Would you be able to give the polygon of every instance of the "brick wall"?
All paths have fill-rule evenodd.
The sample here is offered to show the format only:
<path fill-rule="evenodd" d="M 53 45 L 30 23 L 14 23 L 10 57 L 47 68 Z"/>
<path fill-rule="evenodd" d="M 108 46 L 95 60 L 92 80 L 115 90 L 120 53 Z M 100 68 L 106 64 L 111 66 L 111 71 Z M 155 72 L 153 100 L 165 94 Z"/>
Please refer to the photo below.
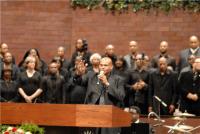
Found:
<path fill-rule="evenodd" d="M 75 10 L 71 8 L 68 0 L 60 0 L 56 1 L 52 0 L 22 1 L 11 0 L 9 1 L 1 1 L 1 42 L 6 42 L 9 46 L 11 51 L 15 55 L 17 62 L 19 62 L 26 50 L 30 48 L 38 48 L 41 54 L 41 57 L 47 61 L 56 53 L 56 48 L 60 45 L 65 45 L 67 49 L 66 57 L 70 58 L 73 51 L 75 41 L 79 38 L 86 38 L 89 43 L 89 48 L 91 51 L 103 53 L 104 51 L 104 47 L 109 43 L 115 45 L 117 54 L 124 54 L 128 53 L 128 43 L 132 40 L 137 40 L 140 45 L 140 51 L 146 52 L 147 54 L 151 56 L 157 53 L 160 40 L 168 40 L 170 47 L 170 54 L 176 57 L 179 51 L 187 46 L 189 36 L 194 34 L 200 37 L 200 14 L 189 13 L 182 11 L 175 11 L 167 15 L 164 13 L 157 13 L 153 12 L 147 13 L 143 12 L 135 13 L 130 12 L 122 14 L 116 13 L 115 14 L 107 13 L 102 9 L 94 10 L 91 12 L 85 9 L 77 9 Z"/>

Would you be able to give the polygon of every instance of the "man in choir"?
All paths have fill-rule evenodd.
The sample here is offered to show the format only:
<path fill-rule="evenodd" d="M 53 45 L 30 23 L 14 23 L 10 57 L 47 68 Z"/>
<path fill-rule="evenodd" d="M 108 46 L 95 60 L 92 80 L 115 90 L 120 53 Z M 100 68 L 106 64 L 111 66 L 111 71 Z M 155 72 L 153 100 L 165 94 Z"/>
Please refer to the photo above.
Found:
<path fill-rule="evenodd" d="M 175 58 L 168 54 L 168 46 L 169 46 L 167 41 L 162 41 L 160 44 L 160 53 L 154 56 L 151 61 L 151 65 L 153 68 L 157 68 L 158 67 L 157 63 L 158 63 L 159 58 L 164 57 L 167 59 L 168 68 L 174 70 L 176 69 L 176 63 Z"/>
<path fill-rule="evenodd" d="M 137 54 L 136 59 L 136 68 L 131 74 L 132 78 L 136 76 L 138 76 L 139 77 L 135 84 L 134 82 L 132 88 L 132 89 L 134 92 L 134 93 L 131 99 L 133 99 L 133 103 L 129 105 L 131 106 L 132 105 L 138 106 L 141 110 L 142 114 L 147 114 L 148 112 L 148 87 L 149 77 L 149 73 L 147 69 L 144 64 L 144 60 L 145 54 Z"/>
<path fill-rule="evenodd" d="M 106 46 L 105 49 L 105 55 L 104 53 L 103 57 L 108 57 L 112 60 L 113 66 L 115 62 L 116 61 L 117 57 L 115 54 L 115 47 L 111 44 L 110 44 Z"/>
<path fill-rule="evenodd" d="M 52 61 L 49 65 L 49 67 L 48 74 L 42 78 L 41 85 L 42 90 L 43 88 L 43 95 L 42 97 L 44 102 L 49 103 L 65 103 L 65 81 L 63 76 L 59 74 L 58 70 L 58 66 L 57 63 Z"/>
<path fill-rule="evenodd" d="M 187 60 L 190 55 L 199 56 L 200 56 L 200 53 L 199 40 L 197 36 L 194 35 L 190 37 L 189 40 L 189 48 L 185 49 L 181 51 L 179 57 L 178 70 L 179 72 L 185 67 L 189 65 L 188 60 Z"/>
<path fill-rule="evenodd" d="M 194 114 L 198 116 L 200 116 L 200 58 L 198 57 L 197 57 L 194 62 L 193 65 L 193 70 L 185 72 L 183 72 L 180 78 L 179 82 L 181 93 L 181 111 L 184 112 L 186 111 L 190 113 Z"/>
<path fill-rule="evenodd" d="M 163 57 L 162 57 L 158 60 L 158 64 L 159 68 L 155 71 L 150 74 L 149 83 L 149 91 L 148 95 L 149 101 L 149 112 L 154 111 L 158 114 L 160 112 L 161 115 L 168 115 L 173 113 L 175 109 L 175 105 L 177 101 L 177 74 L 166 67 L 168 67 L 167 63 L 167 59 Z M 167 106 L 165 105 L 164 107 L 161 103 L 159 108 L 159 104 L 160 102 L 155 98 L 160 98 L 163 102 L 167 104 Z"/>
<path fill-rule="evenodd" d="M 138 52 L 138 43 L 135 41 L 131 41 L 129 44 L 129 46 L 130 54 L 128 54 L 125 56 L 124 57 L 124 58 L 127 63 L 128 68 L 136 69 L 135 68 L 136 64 L 135 66 L 135 58 Z"/>

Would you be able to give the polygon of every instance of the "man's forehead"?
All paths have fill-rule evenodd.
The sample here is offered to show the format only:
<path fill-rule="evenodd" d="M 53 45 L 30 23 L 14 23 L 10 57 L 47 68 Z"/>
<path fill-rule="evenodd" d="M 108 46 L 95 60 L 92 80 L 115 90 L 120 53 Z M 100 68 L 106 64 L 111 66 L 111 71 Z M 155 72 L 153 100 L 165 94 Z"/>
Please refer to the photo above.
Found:
<path fill-rule="evenodd" d="M 3 48 L 7 48 L 9 46 L 5 43 L 4 43 L 0 46 Z"/>
<path fill-rule="evenodd" d="M 64 51 L 64 47 L 60 47 L 59 46 L 58 51 Z"/>
<path fill-rule="evenodd" d="M 52 63 L 48 66 L 53 67 L 57 67 L 57 63 Z"/>
<path fill-rule="evenodd" d="M 102 64 L 110 64 L 112 62 L 110 58 L 102 58 L 100 62 Z"/>
<path fill-rule="evenodd" d="M 198 38 L 195 36 L 191 36 L 190 39 L 190 41 L 196 41 L 194 42 L 198 41 Z"/>
<path fill-rule="evenodd" d="M 137 45 L 137 42 L 135 41 L 131 41 L 129 44 L 130 46 L 135 45 Z"/>

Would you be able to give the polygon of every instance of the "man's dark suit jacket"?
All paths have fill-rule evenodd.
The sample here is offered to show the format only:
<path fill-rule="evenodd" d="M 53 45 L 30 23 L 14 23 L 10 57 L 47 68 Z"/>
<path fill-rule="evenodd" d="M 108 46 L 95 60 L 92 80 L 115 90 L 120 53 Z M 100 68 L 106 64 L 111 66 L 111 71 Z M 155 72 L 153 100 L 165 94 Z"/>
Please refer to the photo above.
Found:
<path fill-rule="evenodd" d="M 197 74 L 196 77 L 192 71 L 190 71 L 182 73 L 181 77 L 180 78 L 179 82 L 181 93 L 181 110 L 184 112 L 186 109 L 187 111 L 188 112 L 196 114 L 200 114 L 200 76 L 199 76 L 200 74 Z M 198 96 L 198 100 L 196 101 L 189 100 L 187 97 L 188 93 L 197 94 Z M 199 113 L 196 113 L 197 112 Z"/>
<path fill-rule="evenodd" d="M 150 74 L 149 83 L 149 93 L 148 98 L 149 102 L 149 106 L 153 106 L 153 110 L 157 113 L 158 113 L 158 101 L 154 99 L 155 94 L 157 96 L 168 105 L 168 107 L 172 104 L 175 105 L 177 101 L 177 74 L 174 72 L 167 70 L 167 72 L 162 76 L 160 73 L 159 69 L 156 70 L 156 71 Z M 161 109 L 165 111 L 164 112 L 163 114 L 169 114 L 168 111 L 169 108 L 164 108 L 163 108 L 161 104 Z"/>
<path fill-rule="evenodd" d="M 65 81 L 63 76 L 59 75 L 54 76 L 50 75 L 47 75 L 43 77 L 41 82 L 41 86 L 40 86 L 43 91 L 42 96 L 43 101 L 47 103 L 56 103 L 61 104 L 65 102 Z"/>
<path fill-rule="evenodd" d="M 110 73 L 108 77 L 108 81 L 110 85 L 107 87 L 103 86 L 101 82 L 98 83 L 100 84 L 97 84 L 99 80 L 98 79 L 97 74 L 93 73 L 93 74 L 88 75 L 85 77 L 83 77 L 83 79 L 86 83 L 87 81 L 87 86 L 86 101 L 84 101 L 88 104 L 98 104 L 99 98 L 100 100 L 101 92 L 102 88 L 105 88 L 105 104 L 108 105 L 122 106 L 123 100 L 125 96 L 124 86 L 124 82 L 122 78 L 119 76 L 112 73 Z"/>

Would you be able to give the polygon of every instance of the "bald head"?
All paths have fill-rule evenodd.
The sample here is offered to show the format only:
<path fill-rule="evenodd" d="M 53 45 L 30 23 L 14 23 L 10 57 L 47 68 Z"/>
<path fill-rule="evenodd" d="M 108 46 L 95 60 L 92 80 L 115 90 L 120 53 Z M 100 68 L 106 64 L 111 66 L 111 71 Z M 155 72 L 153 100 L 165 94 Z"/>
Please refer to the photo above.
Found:
<path fill-rule="evenodd" d="M 107 45 L 105 49 L 105 53 L 109 56 L 112 56 L 114 53 L 114 46 L 112 44 L 108 44 L 110 45 Z"/>
<path fill-rule="evenodd" d="M 161 72 L 165 72 L 167 69 L 167 59 L 163 57 L 161 57 L 158 61 L 158 65 Z"/>
<path fill-rule="evenodd" d="M 129 45 L 137 45 L 139 44 L 135 41 L 130 41 Z"/>
<path fill-rule="evenodd" d="M 189 40 L 190 44 L 190 48 L 195 49 L 198 47 L 199 47 L 199 40 L 197 36 L 193 35 L 194 36 L 191 36 Z"/>
<path fill-rule="evenodd" d="M 168 42 L 166 41 L 162 41 L 160 44 L 160 52 L 163 54 L 167 53 L 168 47 Z"/>
<path fill-rule="evenodd" d="M 130 41 L 129 45 L 129 49 L 132 54 L 135 54 L 137 52 L 138 48 L 138 43 L 135 41 Z"/>
<path fill-rule="evenodd" d="M 65 51 L 65 48 L 63 46 L 59 46 L 58 49 L 59 50 Z"/>
<path fill-rule="evenodd" d="M 114 46 L 111 44 L 110 44 L 106 46 L 106 49 L 114 49 Z"/>
<path fill-rule="evenodd" d="M 167 62 L 167 59 L 164 57 L 160 57 L 162 58 L 159 58 L 158 62 Z"/>
<path fill-rule="evenodd" d="M 59 46 L 57 50 L 57 55 L 62 58 L 64 57 L 65 52 L 65 48 L 63 46 Z"/>

